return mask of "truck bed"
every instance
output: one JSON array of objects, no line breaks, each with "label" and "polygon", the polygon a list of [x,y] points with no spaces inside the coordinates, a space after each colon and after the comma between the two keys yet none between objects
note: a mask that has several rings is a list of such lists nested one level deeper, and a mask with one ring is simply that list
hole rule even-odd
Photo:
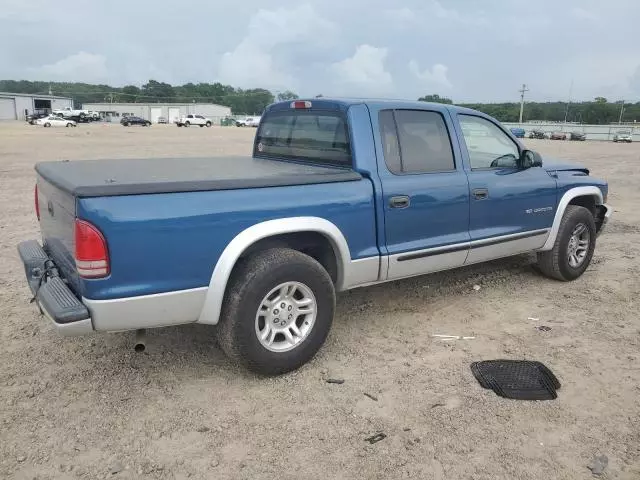
[{"label": "truck bed", "polygon": [[361,175],[352,170],[328,166],[319,166],[282,161],[259,159],[248,156],[233,156],[229,157],[125,159],[42,162],[35,165],[39,175],[52,184],[75,197],[96,197],[164,193],[239,189],[354,181],[362,179]]}]

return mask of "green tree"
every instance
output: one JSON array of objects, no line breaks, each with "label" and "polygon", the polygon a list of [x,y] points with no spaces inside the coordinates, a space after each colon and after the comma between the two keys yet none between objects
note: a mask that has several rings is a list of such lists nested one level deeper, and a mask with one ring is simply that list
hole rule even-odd
[{"label": "green tree", "polygon": [[126,102],[136,102],[141,93],[141,89],[136,86],[132,85],[128,85],[124,87],[123,86],[122,91],[123,97]]},{"label": "green tree", "polygon": [[299,98],[299,96],[295,93],[291,91],[287,90],[286,91],[278,93],[277,98],[278,101],[282,101],[295,100]]},{"label": "green tree", "polygon": [[146,84],[142,86],[141,91],[143,95],[147,101],[156,101],[174,98],[174,94],[173,87],[169,84],[163,82],[159,82],[155,80],[149,80]]},{"label": "green tree", "polygon": [[434,94],[430,95],[426,95],[417,99],[419,100],[417,101],[436,103],[451,104],[453,103],[451,99],[443,97],[441,97],[437,94]]}]

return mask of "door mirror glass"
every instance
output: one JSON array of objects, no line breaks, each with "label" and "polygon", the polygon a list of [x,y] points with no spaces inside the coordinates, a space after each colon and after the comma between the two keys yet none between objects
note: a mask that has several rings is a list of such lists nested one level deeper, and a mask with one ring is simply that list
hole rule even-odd
[{"label": "door mirror glass", "polygon": [[535,167],[542,167],[542,159],[539,153],[532,150],[524,149],[520,156],[520,164],[521,168],[525,169]]}]

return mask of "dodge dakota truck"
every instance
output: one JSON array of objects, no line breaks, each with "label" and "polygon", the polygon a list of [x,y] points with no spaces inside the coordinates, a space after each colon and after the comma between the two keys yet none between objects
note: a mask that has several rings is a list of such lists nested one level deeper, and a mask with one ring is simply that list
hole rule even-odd
[{"label": "dodge dakota truck", "polygon": [[267,107],[257,130],[250,157],[129,159],[42,162],[36,165],[35,209],[43,238],[22,242],[18,248],[35,303],[63,335],[142,329],[192,323],[215,325],[212,334],[226,353],[255,372],[275,375],[295,369],[311,359],[325,341],[333,320],[337,292],[535,251],[540,272],[553,279],[567,282],[580,277],[591,261],[597,239],[610,217],[607,182],[593,178],[585,167],[548,161],[526,147],[495,119],[473,110],[449,105],[415,102],[319,99],[275,103]]}]

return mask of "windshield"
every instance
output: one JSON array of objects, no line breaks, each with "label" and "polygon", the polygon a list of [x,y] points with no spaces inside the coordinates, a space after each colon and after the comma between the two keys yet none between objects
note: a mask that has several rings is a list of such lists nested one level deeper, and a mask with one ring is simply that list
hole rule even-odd
[{"label": "windshield", "polygon": [[321,163],[330,163],[347,166],[351,166],[351,153],[346,122],[341,113],[333,111],[293,110],[272,112],[264,116],[256,136],[253,156],[266,157],[294,158]]}]

